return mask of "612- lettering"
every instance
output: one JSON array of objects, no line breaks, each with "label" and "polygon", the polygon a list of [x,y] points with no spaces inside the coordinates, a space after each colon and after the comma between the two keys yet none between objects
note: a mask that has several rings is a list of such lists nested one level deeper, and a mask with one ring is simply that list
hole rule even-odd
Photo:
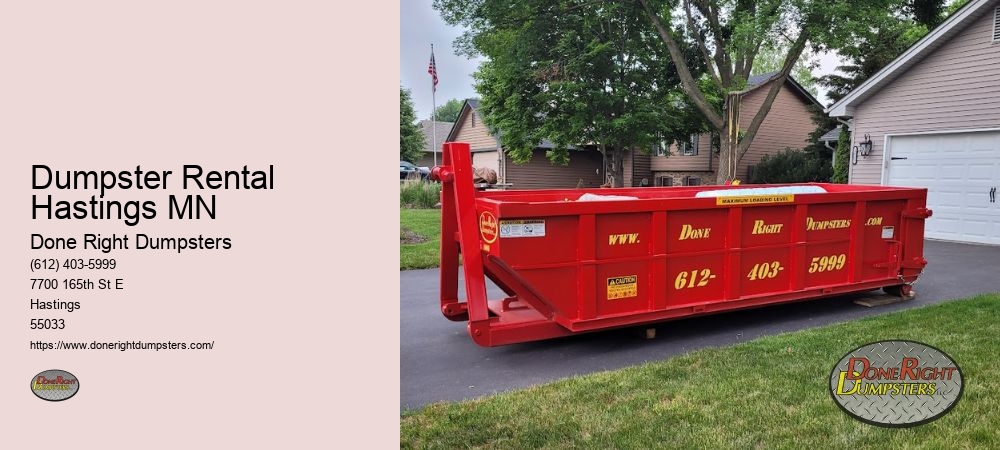
[{"label": "612- lettering", "polygon": [[717,277],[708,269],[703,269],[699,270],[695,269],[690,271],[683,271],[679,273],[675,279],[675,283],[674,285],[677,290],[688,288],[701,287],[705,286],[710,282],[708,281]]},{"label": "612- lettering", "polygon": [[834,255],[818,257],[813,257],[810,264],[808,271],[810,273],[839,270],[844,267],[846,260],[846,254],[840,254],[838,255]]}]

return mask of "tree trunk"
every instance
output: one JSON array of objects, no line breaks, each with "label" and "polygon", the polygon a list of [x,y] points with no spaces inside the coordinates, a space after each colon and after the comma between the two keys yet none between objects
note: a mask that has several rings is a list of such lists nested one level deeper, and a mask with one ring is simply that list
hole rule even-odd
[{"label": "tree trunk", "polygon": [[621,146],[612,146],[610,145],[605,148],[611,156],[610,161],[610,170],[608,170],[608,174],[612,179],[612,187],[624,187],[624,172],[623,168],[624,156],[624,148]]},{"label": "tree trunk", "polygon": [[716,184],[722,185],[727,181],[734,179],[735,175],[735,164],[738,148],[737,143],[730,136],[727,129],[724,128],[718,131],[720,138],[720,151],[719,164],[717,170]]},{"label": "tree trunk", "polygon": [[730,93],[726,97],[723,109],[723,124],[717,131],[720,136],[720,157],[717,175],[716,184],[722,185],[737,178],[738,165],[741,158],[740,151],[740,118],[739,114],[740,104],[740,94]]}]

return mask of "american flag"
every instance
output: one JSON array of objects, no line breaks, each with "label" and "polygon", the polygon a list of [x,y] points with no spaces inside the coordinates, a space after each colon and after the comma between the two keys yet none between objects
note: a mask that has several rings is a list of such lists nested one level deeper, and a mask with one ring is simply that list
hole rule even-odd
[{"label": "american flag", "polygon": [[434,56],[433,49],[432,50],[430,60],[428,68],[428,72],[432,77],[432,92],[436,92],[436,86],[438,83],[438,78]]}]

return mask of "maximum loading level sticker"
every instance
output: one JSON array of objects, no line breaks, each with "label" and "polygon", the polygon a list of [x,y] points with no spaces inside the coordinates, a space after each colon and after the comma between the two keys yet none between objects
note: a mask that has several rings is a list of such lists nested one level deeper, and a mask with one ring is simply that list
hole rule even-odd
[{"label": "maximum loading level sticker", "polygon": [[630,275],[626,276],[612,277],[607,279],[607,300],[613,300],[631,297],[637,297],[637,275]]},{"label": "maximum loading level sticker", "polygon": [[739,196],[722,196],[716,197],[716,205],[720,206],[725,205],[739,205],[750,204],[773,203],[790,203],[794,201],[794,194],[788,194],[784,195],[761,195]]},{"label": "maximum loading level sticker", "polygon": [[545,220],[500,220],[500,238],[507,238],[530,237],[545,237]]}]

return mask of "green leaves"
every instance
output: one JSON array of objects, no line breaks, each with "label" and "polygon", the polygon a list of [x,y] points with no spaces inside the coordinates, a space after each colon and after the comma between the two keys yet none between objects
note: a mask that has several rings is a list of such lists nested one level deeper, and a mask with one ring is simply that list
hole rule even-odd
[{"label": "green leaves", "polygon": [[840,26],[847,34],[846,38],[828,41],[827,47],[835,50],[847,63],[837,68],[844,75],[836,74],[820,77],[819,82],[829,88],[829,97],[834,100],[838,100],[881,69],[927,33],[929,29],[942,21],[946,16],[942,0],[898,0],[890,2],[879,1],[880,9],[868,9],[864,17],[847,20]]},{"label": "green leaves", "polygon": [[460,113],[464,102],[457,99],[452,99],[447,101],[444,105],[439,106],[435,111],[434,120],[441,122],[453,122],[457,121],[458,116]]},{"label": "green leaves", "polygon": [[420,131],[416,123],[416,116],[409,91],[400,87],[400,159],[411,162],[417,161],[421,156],[425,143],[423,134]]},{"label": "green leaves", "polygon": [[[619,152],[628,147],[647,147],[663,135],[686,135],[705,128],[700,117],[687,102],[677,102],[679,83],[676,68],[635,2],[596,2],[589,0],[528,0],[514,3],[497,0],[481,0],[473,3],[445,0],[436,0],[435,5],[447,21],[469,28],[474,51],[488,58],[475,75],[477,90],[481,96],[480,108],[485,121],[500,138],[504,150],[519,162],[531,157],[533,149],[545,139],[557,147],[547,152],[547,158],[562,164],[572,157],[567,148],[593,145]],[[690,59],[696,68],[700,66],[692,50]]]}]

